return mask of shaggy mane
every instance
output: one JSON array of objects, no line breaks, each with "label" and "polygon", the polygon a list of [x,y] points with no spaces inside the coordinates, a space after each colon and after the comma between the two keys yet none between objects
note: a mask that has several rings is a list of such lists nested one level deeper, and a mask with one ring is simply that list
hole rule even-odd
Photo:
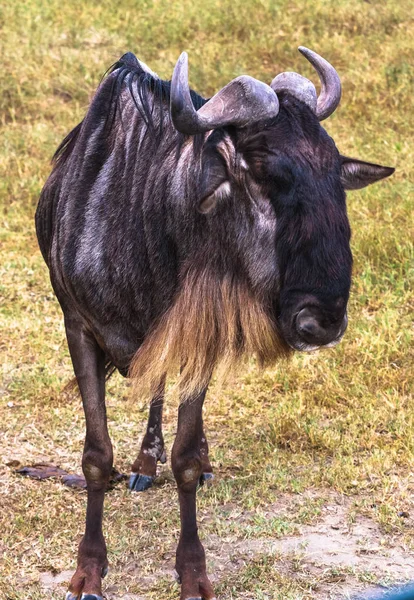
[{"label": "shaggy mane", "polygon": [[[124,85],[128,87],[130,95],[145,124],[147,130],[158,143],[163,133],[163,107],[169,106],[171,82],[163,80],[143,69],[139,61],[132,52],[127,52],[107,70],[102,79],[101,84],[113,74],[110,98],[110,109],[105,120],[109,132],[116,118],[120,95]],[[82,126],[83,120],[66,136],[57,149],[52,159],[53,165],[63,164],[71,153]],[[190,89],[193,104],[197,111],[207,100]],[[201,136],[193,136],[197,139]],[[157,105],[158,110],[154,110]]]},{"label": "shaggy mane", "polygon": [[165,375],[176,376],[179,372],[177,384],[181,398],[190,398],[199,393],[207,386],[214,371],[222,378],[242,364],[247,357],[255,355],[260,366],[270,365],[278,359],[289,355],[290,351],[279,335],[276,325],[268,313],[264,302],[253,294],[247,286],[229,275],[220,281],[207,270],[201,273],[190,272],[185,279],[173,305],[162,317],[137,352],[132,361],[129,374],[135,380],[140,393],[153,393]]}]

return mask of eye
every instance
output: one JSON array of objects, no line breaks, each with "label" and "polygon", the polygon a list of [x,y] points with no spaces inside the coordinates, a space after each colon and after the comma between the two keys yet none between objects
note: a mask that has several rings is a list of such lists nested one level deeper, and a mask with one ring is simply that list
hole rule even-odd
[{"label": "eye", "polygon": [[198,207],[199,212],[203,214],[207,214],[211,212],[216,206],[219,201],[225,199],[229,197],[231,193],[231,187],[229,181],[224,181],[219,185],[215,191],[204,198],[201,202]]},{"label": "eye", "polygon": [[276,163],[273,163],[270,173],[269,172],[271,182],[279,191],[284,193],[288,192],[293,185],[294,181],[294,175],[290,166],[285,162],[280,161]]},{"label": "eye", "polygon": [[291,178],[282,176],[277,176],[272,178],[272,184],[276,187],[279,192],[286,193],[289,191],[292,186],[293,182]]}]

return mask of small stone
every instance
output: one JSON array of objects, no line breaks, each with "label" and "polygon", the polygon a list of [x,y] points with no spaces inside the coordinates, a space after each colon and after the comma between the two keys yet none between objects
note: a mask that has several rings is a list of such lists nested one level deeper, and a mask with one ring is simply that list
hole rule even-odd
[{"label": "small stone", "polygon": [[407,519],[410,516],[408,512],[404,511],[400,511],[399,513],[398,511],[398,517]]}]

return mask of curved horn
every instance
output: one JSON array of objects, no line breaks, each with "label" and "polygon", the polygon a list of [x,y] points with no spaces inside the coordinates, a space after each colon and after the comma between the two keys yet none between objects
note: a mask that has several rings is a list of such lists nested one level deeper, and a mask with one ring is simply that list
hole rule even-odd
[{"label": "curved horn", "polygon": [[275,117],[279,111],[279,103],[276,95],[270,86],[248,76],[240,76],[229,83],[196,112],[191,97],[188,81],[188,56],[184,51],[179,58],[174,69],[171,85],[170,108],[172,121],[175,127],[179,132],[190,135],[204,132],[229,125],[243,127],[249,124],[263,119]]},{"label": "curved horn", "polygon": [[321,122],[333,113],[339,104],[341,97],[341,82],[338,74],[332,65],[319,55],[306,47],[300,46],[298,49],[312,65],[317,72],[321,82],[321,92],[317,100],[316,115]]},{"label": "curved horn", "polygon": [[316,114],[317,106],[317,95],[315,87],[311,81],[299,74],[294,72],[285,72],[276,76],[272,81],[270,85],[276,94],[283,92],[287,92],[290,93],[303,102],[308,105],[311,110]]},{"label": "curved horn", "polygon": [[318,98],[314,84],[306,78],[294,72],[287,72],[277,75],[273,80],[271,84],[272,89],[277,93],[284,92],[288,92],[309,106],[321,122],[332,114],[339,104],[341,96],[341,85],[339,77],[335,69],[324,59],[316,53],[302,46],[298,49],[314,67],[318,74],[321,82],[321,92]]}]

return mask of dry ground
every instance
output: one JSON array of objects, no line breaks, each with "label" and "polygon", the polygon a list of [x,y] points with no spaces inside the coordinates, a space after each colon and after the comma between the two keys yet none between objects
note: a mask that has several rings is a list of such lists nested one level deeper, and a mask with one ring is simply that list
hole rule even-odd
[{"label": "dry ground", "polygon": [[[332,351],[299,357],[260,374],[253,364],[221,390],[213,386],[207,402],[206,421],[217,480],[198,494],[201,530],[219,599],[290,600],[344,598],[414,578],[413,477],[414,448],[413,361],[413,119],[412,115],[414,22],[409,0],[370,1],[204,0],[140,0],[67,2],[32,0],[17,3],[7,0],[1,4],[0,149],[0,301],[2,378],[0,384],[0,600],[61,598],[75,563],[76,548],[83,526],[85,495],[54,481],[36,482],[15,475],[16,466],[44,460],[78,472],[83,440],[83,417],[78,397],[62,391],[72,375],[60,316],[34,236],[33,217],[38,195],[49,170],[49,159],[60,140],[82,117],[103,72],[124,52],[131,49],[163,77],[170,78],[175,60],[184,48],[189,52],[191,85],[207,96],[242,72],[269,81],[281,70],[296,70],[313,77],[311,69],[295,50],[300,43],[325,55],[341,73],[344,91],[342,105],[325,126],[344,154],[398,167],[395,175],[388,181],[348,196],[355,263],[348,334],[340,346]],[[111,568],[105,587],[107,598],[173,600],[179,595],[171,574],[179,524],[174,486],[167,466],[155,488],[143,495],[130,495],[122,484],[107,495],[105,523]],[[135,401],[118,374],[108,385],[108,409],[117,467],[126,473],[137,451],[146,416],[146,406]],[[175,403],[167,405],[166,440],[170,448],[175,426]]]}]

